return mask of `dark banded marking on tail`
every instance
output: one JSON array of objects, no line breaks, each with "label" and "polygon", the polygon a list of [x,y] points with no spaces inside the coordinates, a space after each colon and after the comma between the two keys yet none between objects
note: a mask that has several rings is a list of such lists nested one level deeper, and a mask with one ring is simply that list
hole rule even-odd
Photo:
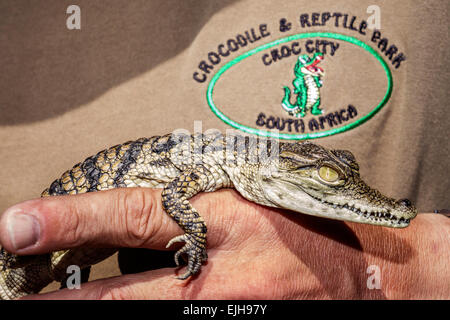
[{"label": "dark banded marking on tail", "polygon": [[88,189],[84,192],[92,192],[97,191],[97,187],[100,178],[101,172],[100,168],[97,167],[96,163],[98,155],[97,153],[97,155],[87,158],[81,165],[81,167],[83,171],[86,182],[85,187]]},{"label": "dark banded marking on tail", "polygon": [[114,176],[114,187],[126,187],[123,177],[128,171],[133,164],[135,164],[138,158],[141,154],[143,150],[143,145],[150,140],[147,138],[142,138],[132,142],[130,142],[127,149],[124,153],[115,169]]},{"label": "dark banded marking on tail", "polygon": [[60,179],[57,179],[52,183],[48,189],[48,190],[49,195],[59,195],[66,194],[66,192],[63,188]]}]

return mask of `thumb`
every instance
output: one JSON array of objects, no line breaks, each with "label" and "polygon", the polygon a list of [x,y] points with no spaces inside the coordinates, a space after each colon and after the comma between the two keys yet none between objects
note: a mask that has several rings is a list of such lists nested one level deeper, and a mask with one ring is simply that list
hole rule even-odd
[{"label": "thumb", "polygon": [[31,200],[17,204],[5,211],[0,220],[0,243],[9,252],[20,254],[38,254],[63,249],[78,247],[84,245],[110,247],[144,247],[162,250],[170,239],[180,233],[180,229],[174,221],[163,211],[161,203],[161,190],[142,188],[121,188],[113,190],[66,196],[55,196]]}]

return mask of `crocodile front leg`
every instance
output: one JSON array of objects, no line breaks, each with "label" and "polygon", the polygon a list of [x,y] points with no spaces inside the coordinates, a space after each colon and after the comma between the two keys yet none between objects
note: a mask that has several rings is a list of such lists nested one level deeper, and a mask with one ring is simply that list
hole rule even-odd
[{"label": "crocodile front leg", "polygon": [[205,166],[199,165],[194,168],[186,170],[182,174],[166,185],[162,193],[162,202],[165,210],[177,223],[182,228],[185,233],[172,239],[167,245],[167,248],[176,242],[185,242],[184,246],[175,253],[175,263],[179,266],[179,256],[185,253],[188,257],[187,271],[182,275],[176,278],[183,280],[197,273],[200,269],[202,262],[207,261],[206,244],[206,238],[207,228],[203,219],[199,214],[196,209],[192,207],[188,200],[196,194],[203,191],[213,191],[223,186],[211,183],[211,173]]}]

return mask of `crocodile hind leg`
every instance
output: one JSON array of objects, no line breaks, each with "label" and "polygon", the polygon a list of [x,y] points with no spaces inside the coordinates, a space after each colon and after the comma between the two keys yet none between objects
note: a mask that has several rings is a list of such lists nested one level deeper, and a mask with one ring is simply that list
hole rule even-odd
[{"label": "crocodile hind leg", "polygon": [[48,254],[32,256],[32,260],[25,264],[26,256],[18,256],[8,253],[4,250],[0,251],[0,299],[15,299],[30,294],[39,293],[42,289],[55,280],[65,285],[68,277],[68,267],[72,265],[77,265],[81,270],[81,282],[87,282],[89,274],[86,268],[103,260],[115,253],[118,249],[109,248],[105,249],[99,248],[76,248],[74,249],[58,251]]},{"label": "crocodile hind leg", "polygon": [[87,282],[89,276],[90,266],[95,264],[105,259],[114,254],[118,250],[115,248],[91,248],[88,247],[84,248],[76,248],[68,250],[57,251],[51,253],[51,258],[50,271],[53,279],[61,283],[61,287],[64,288],[67,286],[67,279],[73,274],[68,271],[69,266],[76,266],[80,268],[81,272],[80,277],[81,283]]},{"label": "crocodile hind leg", "polygon": [[296,105],[299,111],[297,113],[297,117],[303,117],[306,115],[307,109],[306,107],[307,101],[306,87],[305,87],[303,78],[296,78],[293,82],[294,88],[295,88],[294,92],[297,94],[297,98]]},{"label": "crocodile hind leg", "polygon": [[[15,299],[30,294],[36,293],[49,284],[53,280],[50,275],[49,269],[50,257],[48,254],[44,255],[30,256],[19,256],[8,253],[3,249],[1,249],[0,256],[0,300],[4,300]],[[31,264],[27,264],[30,260],[33,262]]]},{"label": "crocodile hind leg", "polygon": [[314,115],[321,115],[323,112],[323,110],[319,108],[320,102],[321,104],[320,99],[320,97],[318,97],[316,102],[313,106],[311,110],[311,113]]},{"label": "crocodile hind leg", "polygon": [[14,269],[18,268],[23,267],[33,262],[38,259],[39,255],[27,255],[21,256],[9,253],[4,248],[0,247],[0,259],[1,269],[4,270],[8,268]]}]

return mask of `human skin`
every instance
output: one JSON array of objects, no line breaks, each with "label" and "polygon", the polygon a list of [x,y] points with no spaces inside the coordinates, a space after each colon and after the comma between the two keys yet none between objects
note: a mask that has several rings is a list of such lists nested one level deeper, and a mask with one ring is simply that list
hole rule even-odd
[{"label": "human skin", "polygon": [[[262,206],[245,200],[235,190],[221,190],[217,192],[197,195],[190,201],[204,218],[208,227],[208,259],[198,275],[183,281],[174,278],[185,269],[167,268],[94,281],[82,284],[80,289],[72,290],[66,289],[39,295],[28,295],[26,299],[405,299],[450,299],[448,266],[450,262],[450,219],[436,214],[419,214],[406,229],[397,229],[324,219]],[[81,246],[134,247],[163,250],[170,239],[183,232],[161,207],[161,190],[141,188],[124,188],[78,195],[41,198],[20,203],[6,210],[0,220],[0,243],[8,251],[19,254],[40,254],[56,250]],[[23,232],[20,240],[20,228],[12,228],[14,218],[19,217],[18,223],[25,221],[24,216],[33,216],[39,227],[39,236],[34,238]],[[380,288],[369,289],[367,284],[373,277],[374,267],[379,270]],[[18,247],[36,240],[34,244],[22,249]]]}]

